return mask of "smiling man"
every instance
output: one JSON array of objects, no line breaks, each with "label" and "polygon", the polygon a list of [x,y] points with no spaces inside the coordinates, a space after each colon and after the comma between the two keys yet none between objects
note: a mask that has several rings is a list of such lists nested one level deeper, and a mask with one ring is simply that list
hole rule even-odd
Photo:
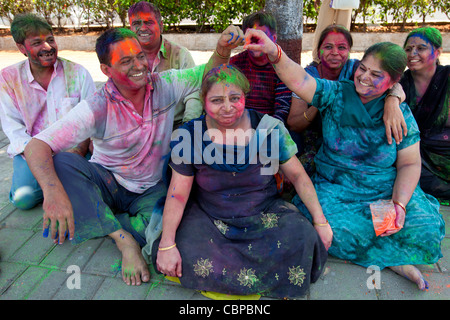
[{"label": "smiling man", "polygon": [[[122,254],[122,279],[129,285],[138,285],[149,280],[150,274],[140,248],[146,243],[145,230],[150,220],[155,203],[166,194],[166,188],[162,180],[164,162],[169,153],[169,146],[172,130],[175,105],[183,97],[200,88],[204,71],[228,61],[232,49],[242,43],[243,33],[238,27],[230,26],[221,35],[217,47],[208,64],[182,70],[173,69],[160,73],[148,73],[148,62],[135,33],[128,29],[118,28],[108,30],[97,39],[96,50],[103,73],[109,77],[107,83],[93,96],[77,105],[68,115],[35,137],[26,147],[25,153],[30,159],[29,166],[44,191],[44,235],[51,228],[52,239],[61,244],[68,238],[75,244],[97,237],[111,236]],[[95,150],[90,160],[65,152],[58,152],[91,136]],[[52,151],[59,154],[52,158]]]},{"label": "smiling man", "polygon": [[[155,4],[146,1],[142,1],[134,4],[129,8],[128,13],[130,29],[136,33],[139,41],[146,56],[148,63],[150,72],[160,72],[171,69],[183,69],[195,67],[194,59],[188,49],[163,37],[162,34],[164,28],[160,10]],[[174,117],[174,127],[178,127],[183,122],[199,117],[202,113],[203,109],[198,94],[195,93],[187,96],[177,104]]]},{"label": "smiling man", "polygon": [[[11,25],[11,33],[18,48],[28,59],[1,70],[0,75],[0,113],[3,130],[9,139],[8,155],[13,159],[13,170],[12,185],[9,197],[13,205],[21,209],[30,209],[42,201],[42,190],[30,171],[23,153],[26,144],[37,134],[48,127],[69,112],[76,104],[92,95],[95,91],[95,85],[88,71],[80,65],[58,57],[58,48],[50,25],[43,19],[32,14],[16,15]],[[70,150],[85,156],[89,140]]]}]

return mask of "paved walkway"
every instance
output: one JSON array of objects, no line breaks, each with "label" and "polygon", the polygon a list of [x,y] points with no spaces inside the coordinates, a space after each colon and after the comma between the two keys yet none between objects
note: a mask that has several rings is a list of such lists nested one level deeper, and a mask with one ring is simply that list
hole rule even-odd
[{"label": "paved walkway", "polygon": [[[0,129],[0,300],[37,300],[41,299],[70,300],[203,300],[208,299],[199,292],[187,289],[156,274],[151,267],[152,277],[150,282],[137,287],[128,286],[122,282],[120,270],[121,254],[109,238],[94,239],[76,246],[66,242],[62,245],[56,245],[48,239],[42,237],[42,206],[29,211],[23,211],[16,209],[9,203],[8,198],[12,172],[12,160],[8,158],[6,151],[9,141]],[[307,300],[446,300],[450,299],[450,237],[448,232],[450,224],[450,206],[440,208],[447,224],[447,235],[442,244],[443,258],[436,264],[419,266],[430,286],[426,292],[419,291],[413,283],[397,275],[390,270],[383,270],[378,278],[374,272],[346,261],[330,257],[327,263],[327,272],[310,289],[308,294],[300,299]],[[94,69],[97,60],[93,53],[79,52],[72,52],[73,57],[62,51],[61,56],[84,61],[83,64],[92,63],[88,68],[93,74],[95,81],[102,82],[101,76]],[[0,63],[9,65],[24,58],[14,53],[0,52]],[[210,53],[199,53],[195,58],[197,62],[209,57]],[[264,303],[272,303],[269,299],[263,297]],[[90,57],[89,63],[85,58]],[[372,280],[375,280],[375,289]]]}]

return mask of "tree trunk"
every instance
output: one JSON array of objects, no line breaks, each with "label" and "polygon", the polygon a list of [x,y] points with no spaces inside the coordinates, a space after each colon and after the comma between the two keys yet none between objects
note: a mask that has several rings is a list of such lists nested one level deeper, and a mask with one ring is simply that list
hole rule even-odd
[{"label": "tree trunk", "polygon": [[303,30],[303,0],[265,0],[265,10],[273,15],[277,22],[277,42],[288,56],[293,60],[299,64],[301,63],[302,42]]}]

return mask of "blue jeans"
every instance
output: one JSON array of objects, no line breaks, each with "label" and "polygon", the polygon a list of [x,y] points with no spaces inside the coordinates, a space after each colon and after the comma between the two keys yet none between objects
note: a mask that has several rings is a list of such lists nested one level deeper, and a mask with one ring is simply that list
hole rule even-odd
[{"label": "blue jeans", "polygon": [[99,164],[93,163],[77,154],[62,152],[53,157],[56,172],[63,185],[72,205],[74,215],[75,227],[72,243],[77,244],[89,239],[105,236],[120,229],[127,231],[132,234],[136,241],[142,246],[146,245],[145,230],[151,218],[154,206],[159,199],[166,196],[167,189],[162,181],[147,190],[143,194],[134,193],[126,189],[118,183],[112,173]]},{"label": "blue jeans", "polygon": [[10,192],[9,197],[10,202],[17,208],[24,210],[30,209],[34,207],[43,201],[43,194],[41,189],[37,181],[30,170],[28,165],[25,159],[20,155],[16,155],[13,159],[13,171],[12,184]]}]

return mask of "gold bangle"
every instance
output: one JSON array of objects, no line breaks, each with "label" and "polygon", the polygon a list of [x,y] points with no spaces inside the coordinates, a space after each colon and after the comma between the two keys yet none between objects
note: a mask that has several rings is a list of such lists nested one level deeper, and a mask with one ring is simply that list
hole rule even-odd
[{"label": "gold bangle", "polygon": [[229,56],[224,56],[218,53],[217,49],[215,49],[214,52],[217,56],[223,59],[229,59],[230,58],[230,54]]},{"label": "gold bangle", "polygon": [[304,111],[304,115],[305,119],[309,122],[311,122],[313,121],[309,119],[306,114],[306,111]]},{"label": "gold bangle", "polygon": [[317,226],[325,226],[329,224],[328,220],[326,220],[326,223],[317,223],[313,222],[314,225]]},{"label": "gold bangle", "polygon": [[165,248],[158,247],[158,250],[161,251],[166,251],[171,249],[175,247],[176,247],[176,243],[168,247],[163,247]]},{"label": "gold bangle", "polygon": [[405,205],[398,201],[393,200],[393,203],[399,205],[405,212],[406,214],[406,209]]}]

